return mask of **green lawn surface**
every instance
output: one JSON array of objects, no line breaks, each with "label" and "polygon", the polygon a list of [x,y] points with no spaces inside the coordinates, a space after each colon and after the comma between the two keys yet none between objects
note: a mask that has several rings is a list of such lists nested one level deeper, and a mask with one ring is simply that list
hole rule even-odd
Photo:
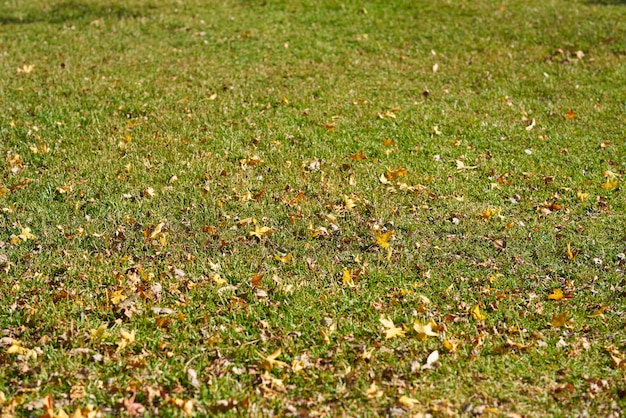
[{"label": "green lawn surface", "polygon": [[196,416],[504,416],[621,416],[626,410],[626,70],[626,2],[615,0],[500,0],[332,1],[3,0],[0,9],[0,403],[1,417]]}]

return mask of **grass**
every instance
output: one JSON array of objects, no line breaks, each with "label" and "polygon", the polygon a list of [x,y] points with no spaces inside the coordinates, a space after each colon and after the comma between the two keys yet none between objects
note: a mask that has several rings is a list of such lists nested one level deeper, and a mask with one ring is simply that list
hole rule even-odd
[{"label": "grass", "polygon": [[[626,405],[624,294],[626,131],[626,5],[621,1],[287,2],[65,1],[5,1],[0,11],[0,150],[4,164],[0,173],[0,330],[0,403],[4,416],[192,415],[371,416],[383,415],[618,416]],[[419,335],[413,322],[431,325],[433,336]],[[391,320],[397,337],[388,339],[381,318]],[[435,350],[439,360],[426,362]]]}]

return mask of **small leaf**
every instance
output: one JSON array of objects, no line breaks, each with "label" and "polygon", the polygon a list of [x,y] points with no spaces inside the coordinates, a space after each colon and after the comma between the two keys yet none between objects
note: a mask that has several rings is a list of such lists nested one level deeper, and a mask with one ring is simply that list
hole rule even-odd
[{"label": "small leaf", "polygon": [[567,247],[568,260],[573,261],[575,256],[574,252],[572,251],[570,243],[569,244],[568,242]]},{"label": "small leaf", "polygon": [[485,220],[488,221],[495,215],[501,211],[499,209],[495,209],[489,206],[483,212],[479,214],[480,217]]},{"label": "small leaf", "polygon": [[561,327],[567,324],[568,314],[565,312],[559,315],[554,315],[551,322],[552,326],[557,327]]},{"label": "small leaf", "polygon": [[381,315],[379,320],[382,325],[386,328],[385,333],[386,339],[391,339],[397,337],[401,337],[405,336],[406,332],[401,328],[396,327],[392,321]]},{"label": "small leaf", "polygon": [[271,371],[274,367],[283,368],[291,368],[288,364],[276,359],[281,355],[282,351],[280,348],[273,353],[266,357],[262,357],[263,360],[260,366],[267,371]]},{"label": "small leaf", "polygon": [[356,287],[352,277],[352,271],[348,269],[344,268],[343,270],[342,277],[342,283],[347,286],[352,288]]},{"label": "small leaf", "polygon": [[433,326],[436,325],[432,320],[427,324],[423,326],[417,319],[414,323],[413,327],[417,334],[417,338],[421,341],[425,341],[429,336],[438,336],[438,334],[432,330]]},{"label": "small leaf", "polygon": [[390,231],[383,233],[378,232],[380,231],[376,231],[376,236],[375,241],[378,246],[383,249],[385,249],[389,248],[389,241],[393,236],[394,235],[394,231]]},{"label": "small leaf", "polygon": [[548,294],[548,299],[555,300],[557,301],[563,299],[564,296],[562,290],[560,289],[553,289],[553,293],[549,295]]},{"label": "small leaf", "polygon": [[487,317],[487,315],[483,312],[481,310],[479,306],[477,304],[473,309],[471,313],[473,318],[479,321],[484,321]]},{"label": "small leaf", "polygon": [[249,236],[254,236],[260,239],[264,236],[267,236],[275,232],[274,230],[268,227],[262,226],[264,227],[255,226],[255,230],[249,232]]},{"label": "small leaf", "polygon": [[420,403],[417,399],[411,398],[404,395],[399,398],[398,402],[404,407],[410,409],[417,407]]},{"label": "small leaf", "polygon": [[31,229],[28,227],[21,229],[21,233],[17,236],[23,241],[26,241],[30,239],[31,240],[36,239],[36,236],[31,233]]}]

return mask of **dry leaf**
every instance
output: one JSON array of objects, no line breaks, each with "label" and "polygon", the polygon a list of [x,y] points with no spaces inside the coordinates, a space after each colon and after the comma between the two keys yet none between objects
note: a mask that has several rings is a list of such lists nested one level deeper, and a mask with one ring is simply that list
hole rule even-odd
[{"label": "dry leaf", "polygon": [[487,315],[483,312],[481,310],[479,306],[477,305],[476,305],[471,312],[472,317],[478,321],[483,321],[486,319]]},{"label": "dry leaf", "polygon": [[398,402],[404,407],[410,409],[417,407],[420,403],[417,399],[411,398],[404,395],[399,398]]},{"label": "dry leaf", "polygon": [[552,326],[557,327],[561,327],[567,324],[568,314],[565,312],[561,313],[563,314],[558,315],[554,315],[551,322]]},{"label": "dry leaf", "polygon": [[268,227],[262,226],[264,227],[255,226],[255,230],[249,232],[249,236],[254,236],[260,239],[264,236],[267,236],[275,232],[274,230]]},{"label": "dry leaf", "polygon": [[282,368],[287,368],[291,367],[286,363],[276,359],[281,355],[282,351],[280,348],[265,358],[262,355],[263,362],[262,360],[261,366],[264,370],[269,371],[275,367]]},{"label": "dry leaf", "polygon": [[351,288],[357,287],[356,286],[352,277],[352,271],[348,269],[344,268],[343,270],[342,277],[342,283],[347,286]]},{"label": "dry leaf", "polygon": [[401,328],[396,327],[392,321],[381,315],[379,320],[382,325],[386,328],[385,333],[385,339],[391,339],[397,337],[401,337],[405,336],[406,332]]},{"label": "dry leaf", "polygon": [[564,296],[562,290],[560,289],[553,289],[553,293],[549,295],[548,294],[548,299],[555,300],[557,301],[563,299]]},{"label": "dry leaf", "polygon": [[394,233],[394,231],[388,231],[384,233],[380,233],[379,231],[376,231],[376,236],[375,241],[378,246],[383,249],[385,249],[389,248],[389,240],[393,237]]},{"label": "dry leaf", "polygon": [[429,336],[438,336],[438,333],[434,332],[432,328],[437,325],[431,320],[427,325],[423,325],[417,320],[415,320],[413,327],[417,334],[417,338],[421,341],[425,341]]}]

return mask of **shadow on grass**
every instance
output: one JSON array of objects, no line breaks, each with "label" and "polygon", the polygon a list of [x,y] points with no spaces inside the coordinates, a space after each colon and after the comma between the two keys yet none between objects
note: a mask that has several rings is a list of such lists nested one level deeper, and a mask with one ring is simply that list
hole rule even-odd
[{"label": "shadow on grass", "polygon": [[142,16],[142,13],[136,8],[130,8],[124,5],[102,1],[87,1],[70,0],[50,5],[46,5],[42,1],[42,5],[36,9],[32,8],[21,13],[15,10],[0,9],[0,25],[41,23],[58,24],[73,22],[83,20],[94,20],[100,18],[108,19],[113,18],[117,19],[124,18],[129,18]]},{"label": "shadow on grass", "polygon": [[591,5],[626,5],[626,0],[587,0],[584,4]]}]

